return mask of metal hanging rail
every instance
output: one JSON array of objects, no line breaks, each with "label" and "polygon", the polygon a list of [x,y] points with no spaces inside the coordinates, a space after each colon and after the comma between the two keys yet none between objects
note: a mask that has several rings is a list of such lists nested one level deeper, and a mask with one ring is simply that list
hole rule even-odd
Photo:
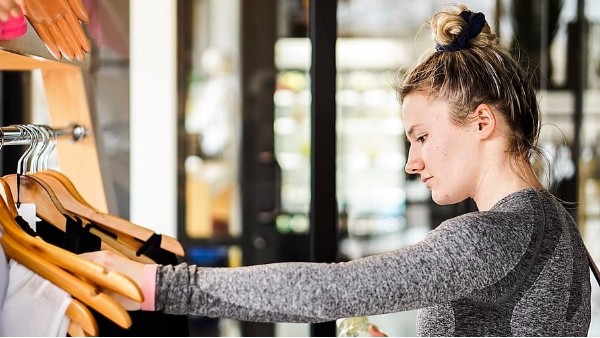
[{"label": "metal hanging rail", "polygon": [[[12,126],[0,127],[0,143],[2,146],[11,145],[27,145],[31,143],[32,137],[30,133],[21,128],[17,125],[10,125]],[[51,130],[56,137],[71,136],[73,141],[78,141],[84,138],[87,134],[87,130],[82,126],[78,124],[73,124],[64,128],[54,128],[45,126],[47,130]]]}]

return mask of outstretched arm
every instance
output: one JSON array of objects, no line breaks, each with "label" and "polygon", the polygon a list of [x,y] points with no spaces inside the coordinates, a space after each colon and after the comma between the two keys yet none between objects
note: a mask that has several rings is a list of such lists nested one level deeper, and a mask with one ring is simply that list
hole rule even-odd
[{"label": "outstretched arm", "polygon": [[[321,322],[339,318],[380,314],[422,308],[462,298],[499,281],[515,266],[527,248],[531,229],[524,226],[514,226],[514,219],[505,222],[495,219],[486,224],[468,224],[468,220],[458,221],[440,226],[419,243],[402,249],[341,263],[279,263],[233,268],[206,268],[186,264],[158,266],[150,281],[156,285],[154,309],[173,314],[194,314],[212,317],[234,318],[242,320],[272,322]],[[113,254],[100,252],[89,254],[92,259],[110,268],[126,273],[141,284],[144,266]]]},{"label": "outstretched arm", "polygon": [[276,322],[318,322],[341,318],[388,313],[427,307],[466,297],[476,291],[492,285],[504,277],[518,262],[527,248],[531,228],[514,225],[515,220],[492,219],[472,225],[468,219],[445,224],[433,231],[422,241],[414,245],[394,251],[341,263],[278,263],[237,268],[207,268],[184,264],[173,266],[159,266],[157,274],[156,309],[169,313],[180,314],[189,313],[213,317],[225,317],[253,321]]}]

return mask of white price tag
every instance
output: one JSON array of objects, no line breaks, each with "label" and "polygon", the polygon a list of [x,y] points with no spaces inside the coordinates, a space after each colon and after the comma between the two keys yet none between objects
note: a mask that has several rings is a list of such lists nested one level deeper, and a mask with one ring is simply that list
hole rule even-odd
[{"label": "white price tag", "polygon": [[36,229],[36,222],[38,219],[36,215],[36,205],[33,203],[22,203],[18,209],[19,214],[22,218],[28,222],[31,228],[35,231]]}]

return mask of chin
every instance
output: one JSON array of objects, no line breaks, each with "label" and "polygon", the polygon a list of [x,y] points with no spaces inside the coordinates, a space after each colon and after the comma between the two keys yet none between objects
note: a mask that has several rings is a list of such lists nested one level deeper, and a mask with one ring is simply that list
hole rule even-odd
[{"label": "chin", "polygon": [[455,196],[442,192],[437,192],[432,190],[432,199],[436,204],[441,205],[450,205],[459,203],[466,199],[467,198],[458,198]]}]

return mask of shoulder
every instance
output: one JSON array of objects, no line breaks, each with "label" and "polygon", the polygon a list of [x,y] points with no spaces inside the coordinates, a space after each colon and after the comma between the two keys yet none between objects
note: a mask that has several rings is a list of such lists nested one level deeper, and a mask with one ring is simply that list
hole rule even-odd
[{"label": "shoulder", "polygon": [[472,212],[449,219],[441,223],[441,225],[433,231],[444,232],[463,233],[468,234],[470,233],[475,234],[484,233],[489,236],[495,234],[508,234],[517,232],[531,232],[535,223],[535,215],[517,212],[497,211],[486,211],[484,212]]},{"label": "shoulder", "polygon": [[429,244],[435,246],[452,247],[463,253],[471,253],[475,255],[486,253],[499,257],[505,257],[509,252],[515,255],[509,260],[517,260],[527,247],[536,225],[534,218],[529,215],[499,211],[489,211],[485,212],[474,212],[462,215],[445,221],[429,233],[426,239]]},{"label": "shoulder", "polygon": [[503,234],[517,232],[531,232],[536,225],[541,222],[542,218],[541,210],[543,205],[553,200],[549,193],[538,191],[534,189],[526,189],[509,195],[501,199],[488,211],[480,211],[464,214],[447,220],[440,224],[438,228],[442,231],[475,232],[484,232],[489,234],[498,233]]},{"label": "shoulder", "polygon": [[477,250],[506,250],[521,251],[526,248],[535,230],[544,224],[542,211],[542,204],[549,202],[549,197],[533,189],[527,189],[504,197],[489,211],[467,213],[447,220],[443,222],[427,236],[427,240],[439,244],[439,242],[452,243],[461,246],[467,245]]}]

